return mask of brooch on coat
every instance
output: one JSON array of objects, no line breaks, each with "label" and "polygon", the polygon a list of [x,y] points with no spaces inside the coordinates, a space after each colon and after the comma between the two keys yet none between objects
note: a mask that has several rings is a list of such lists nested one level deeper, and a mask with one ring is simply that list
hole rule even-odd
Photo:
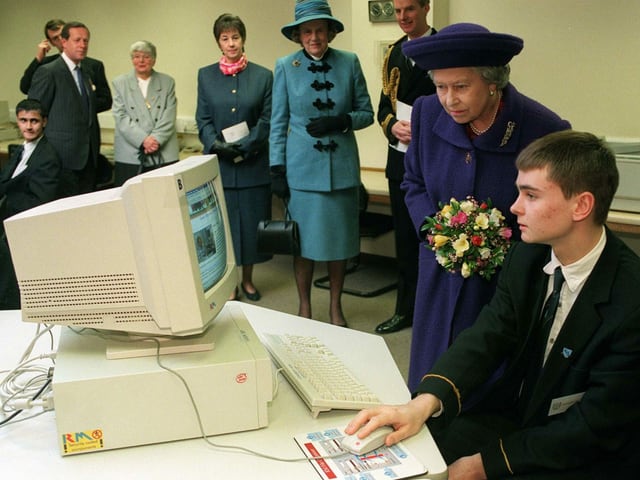
[{"label": "brooch on coat", "polygon": [[511,137],[513,133],[516,124],[514,121],[510,121],[507,123],[507,127],[504,135],[500,144],[500,148],[501,147],[505,146]]},{"label": "brooch on coat", "polygon": [[294,61],[290,63],[295,67],[299,67],[300,65],[300,60],[294,60]]}]

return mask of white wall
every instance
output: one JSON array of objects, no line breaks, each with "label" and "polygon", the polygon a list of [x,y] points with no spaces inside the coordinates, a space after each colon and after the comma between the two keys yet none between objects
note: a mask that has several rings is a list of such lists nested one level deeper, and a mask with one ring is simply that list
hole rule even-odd
[{"label": "white wall", "polygon": [[[525,49],[513,62],[513,83],[524,93],[544,103],[572,122],[575,128],[613,137],[640,137],[640,122],[636,119],[640,108],[640,67],[638,63],[640,2],[628,0],[483,0],[432,0],[433,25],[440,29],[450,22],[469,21],[483,24],[492,30],[515,34],[525,39]],[[249,59],[272,69],[276,58],[298,47],[283,37],[280,31],[281,26],[293,20],[294,0],[277,0],[270,2],[255,0],[110,0],[71,0],[18,2],[10,0],[0,0],[0,36],[2,69],[0,73],[0,100],[8,100],[10,108],[22,97],[18,87],[19,78],[35,52],[35,47],[42,37],[42,26],[49,18],[60,17],[66,20],[80,20],[88,25],[92,33],[90,55],[104,61],[109,80],[129,69],[128,47],[135,39],[148,39],[158,46],[157,69],[170,74],[176,78],[179,117],[193,118],[196,100],[196,75],[199,67],[217,61],[219,54],[211,33],[213,21],[221,13],[228,11],[242,16],[248,30],[247,51]],[[360,57],[375,110],[381,86],[379,49],[380,41],[397,39],[402,34],[395,23],[370,23],[368,19],[368,0],[330,0],[334,15],[345,23],[346,30],[334,40],[333,47],[355,50]],[[378,125],[374,125],[358,133],[362,165],[383,168],[386,156],[386,146]]]},{"label": "white wall", "polygon": [[37,44],[43,36],[42,27],[49,18],[62,18],[67,21],[78,20],[86,24],[91,31],[90,56],[101,59],[105,64],[108,80],[131,69],[128,53],[129,45],[138,39],[146,39],[157,45],[158,53],[156,69],[172,75],[176,81],[179,115],[191,116],[195,113],[197,71],[199,67],[218,61],[220,52],[212,36],[212,24],[220,13],[229,12],[239,15],[247,26],[247,52],[249,59],[272,68],[277,57],[293,49],[295,45],[279,33],[279,28],[293,19],[293,6],[296,0],[278,0],[273,7],[265,8],[268,4],[255,0],[236,1],[232,0],[143,0],[133,2],[129,0],[94,1],[90,0],[74,0],[17,2],[8,0],[0,0],[2,4],[0,20],[0,37],[4,57],[11,52],[8,64],[4,62],[5,68],[0,73],[0,98],[7,98],[13,106],[21,96],[18,87],[18,80],[27,64],[34,56]]}]

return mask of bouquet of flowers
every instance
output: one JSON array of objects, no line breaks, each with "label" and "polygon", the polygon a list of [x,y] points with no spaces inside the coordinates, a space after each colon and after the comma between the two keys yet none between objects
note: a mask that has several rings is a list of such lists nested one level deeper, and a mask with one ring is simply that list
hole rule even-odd
[{"label": "bouquet of flowers", "polygon": [[452,273],[459,272],[466,279],[475,273],[488,280],[502,264],[509,247],[513,230],[504,224],[504,217],[498,208],[492,208],[490,199],[480,203],[470,195],[465,200],[459,201],[452,197],[448,204],[439,203],[441,210],[433,217],[426,217],[421,230],[426,232],[427,247],[434,251],[438,263]]}]

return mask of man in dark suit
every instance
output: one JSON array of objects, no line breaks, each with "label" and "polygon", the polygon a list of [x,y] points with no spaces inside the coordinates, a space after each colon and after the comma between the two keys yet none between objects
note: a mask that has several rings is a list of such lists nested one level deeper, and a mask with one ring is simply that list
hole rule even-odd
[{"label": "man in dark suit", "polygon": [[[472,479],[494,478],[543,479],[636,478],[640,461],[637,453],[640,446],[640,312],[640,259],[604,225],[619,180],[614,154],[593,134],[563,130],[532,142],[517,158],[519,195],[510,209],[517,217],[524,243],[513,244],[499,277],[496,293],[471,327],[461,333],[417,388],[414,399],[402,407],[382,407],[361,412],[346,429],[349,434],[368,421],[360,435],[365,436],[380,425],[392,425],[396,430],[385,439],[389,445],[416,433],[426,420],[449,467],[449,478]],[[468,400],[501,364],[504,369],[499,379],[471,406]]]},{"label": "man in dark suit", "polygon": [[20,89],[22,93],[27,94],[31,85],[33,75],[38,67],[56,59],[59,55],[59,53],[50,56],[47,56],[52,47],[56,47],[58,52],[62,52],[62,41],[61,32],[65,22],[60,19],[52,19],[46,23],[44,29],[45,39],[38,44],[35,57],[27,67],[20,81]]},{"label": "man in dark suit", "polygon": [[382,334],[394,332],[412,325],[418,273],[418,251],[420,243],[406,206],[404,199],[405,194],[400,188],[404,173],[404,152],[411,138],[411,128],[409,119],[402,112],[404,107],[410,107],[418,96],[435,94],[435,87],[429,76],[402,53],[402,44],[413,39],[437,32],[427,22],[427,15],[430,9],[430,0],[393,0],[397,23],[405,34],[389,48],[385,56],[382,73],[383,85],[377,115],[377,119],[389,143],[385,173],[388,181],[391,209],[393,219],[395,247],[398,271],[398,282],[395,311],[392,317],[378,325],[374,331]]},{"label": "man in dark suit", "polygon": [[[20,101],[16,108],[17,123],[25,142],[14,151],[7,165],[0,173],[0,221],[20,212],[52,200],[56,197],[60,164],[57,154],[44,135],[47,117],[38,101],[29,99]],[[14,309],[20,307],[19,293],[16,279],[2,223],[0,223],[0,309]]]},{"label": "man in dark suit", "polygon": [[60,180],[60,196],[67,196],[94,191],[96,184],[96,167],[100,145],[100,132],[97,115],[98,107],[95,86],[84,66],[88,49],[90,34],[88,28],[80,22],[71,22],[64,25],[61,33],[63,52],[57,59],[36,69],[28,97],[38,99],[49,114],[48,126],[46,134],[61,160],[63,169]]},{"label": "man in dark suit", "polygon": [[[47,55],[54,45],[60,53],[63,50],[61,33],[65,22],[59,19],[52,19],[47,22],[44,28],[45,39],[38,44],[36,56],[28,66],[25,71],[20,81],[20,88],[21,92],[27,95],[31,86],[33,77],[38,67],[50,63],[58,58],[60,54]],[[86,57],[83,61],[83,66],[95,88],[96,102],[96,109],[98,113],[109,110],[112,103],[112,97],[108,82],[106,78],[104,66],[102,62],[94,58]]]}]

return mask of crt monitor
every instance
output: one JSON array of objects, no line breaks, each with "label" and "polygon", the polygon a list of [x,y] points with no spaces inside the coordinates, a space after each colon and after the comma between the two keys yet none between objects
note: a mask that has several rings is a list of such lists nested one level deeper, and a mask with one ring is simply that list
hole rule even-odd
[{"label": "crt monitor", "polygon": [[215,154],[194,157],[133,177],[121,187],[61,199],[18,214],[4,222],[20,290],[23,321],[101,329],[157,336],[190,336],[204,332],[222,308],[236,286],[237,274],[221,179]]}]

